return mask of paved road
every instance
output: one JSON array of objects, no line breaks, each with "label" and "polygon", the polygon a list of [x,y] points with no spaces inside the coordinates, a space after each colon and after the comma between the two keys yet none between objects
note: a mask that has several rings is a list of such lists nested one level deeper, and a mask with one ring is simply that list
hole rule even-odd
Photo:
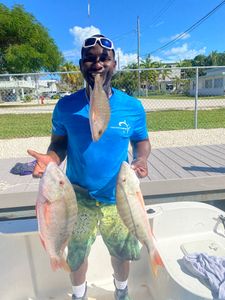
[{"label": "paved road", "polygon": [[0,107],[0,114],[25,114],[42,113],[50,113],[53,111],[54,105],[44,105],[40,106],[30,106],[22,107],[24,106],[12,107],[13,108],[9,107],[5,108],[4,107]]},{"label": "paved road", "polygon": [[56,102],[58,102],[55,100],[50,100],[45,102],[47,103],[42,105],[37,105],[37,103],[18,103],[14,102],[0,103],[0,114],[21,114],[40,113],[52,113],[53,110]]},{"label": "paved road", "polygon": [[[155,100],[147,99],[140,99],[146,111],[168,110],[172,109],[183,110],[195,110],[195,102],[194,98],[189,100],[177,100],[153,99]],[[3,107],[3,105],[0,105],[0,114],[19,114],[42,113],[51,113],[53,110],[55,102],[50,104],[39,105],[37,106],[32,105],[26,106],[20,103],[16,108],[15,106],[11,107]],[[198,103],[198,109],[225,108],[225,99],[221,99],[199,100]],[[14,103],[10,105],[15,105],[15,101]]]}]

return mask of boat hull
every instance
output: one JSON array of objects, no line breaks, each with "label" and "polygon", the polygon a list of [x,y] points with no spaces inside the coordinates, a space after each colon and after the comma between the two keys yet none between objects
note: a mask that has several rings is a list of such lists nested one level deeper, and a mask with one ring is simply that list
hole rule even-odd
[{"label": "boat hull", "polygon": [[[201,247],[207,247],[207,241],[213,241],[221,246],[220,251],[225,251],[225,237],[223,228],[218,220],[218,216],[225,213],[211,205],[189,202],[174,203],[146,206],[147,210],[152,209],[156,212],[148,214],[156,240],[156,246],[164,264],[164,267],[159,266],[157,276],[154,275],[150,267],[148,254],[144,246],[141,251],[141,259],[131,263],[131,267],[129,279],[129,292],[133,299],[154,300],[201,300],[212,299],[211,291],[196,279],[186,274],[182,270],[179,262],[184,255],[184,251],[191,251]],[[41,245],[37,230],[37,223],[35,218],[31,219],[5,221],[0,221],[0,263],[1,269],[0,298],[6,300],[54,300],[71,300],[71,286],[68,273],[60,270],[56,272],[52,272],[47,254]],[[113,300],[114,289],[111,264],[109,254],[99,234],[94,244],[89,259],[89,267],[87,276],[89,300]]]}]

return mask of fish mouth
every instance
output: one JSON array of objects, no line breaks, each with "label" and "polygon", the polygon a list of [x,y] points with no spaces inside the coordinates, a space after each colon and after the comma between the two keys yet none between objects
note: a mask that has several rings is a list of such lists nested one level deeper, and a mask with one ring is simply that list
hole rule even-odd
[{"label": "fish mouth", "polygon": [[93,73],[89,73],[94,77],[98,75],[103,76],[105,74],[102,72],[91,72]]},{"label": "fish mouth", "polygon": [[95,81],[95,77],[98,75],[102,78],[104,79],[105,75],[105,73],[101,72],[90,72],[89,75],[92,80]]},{"label": "fish mouth", "polygon": [[104,83],[105,79],[105,73],[92,73],[91,76],[95,82],[96,75],[97,76],[99,76],[99,78],[102,82],[102,85]]}]

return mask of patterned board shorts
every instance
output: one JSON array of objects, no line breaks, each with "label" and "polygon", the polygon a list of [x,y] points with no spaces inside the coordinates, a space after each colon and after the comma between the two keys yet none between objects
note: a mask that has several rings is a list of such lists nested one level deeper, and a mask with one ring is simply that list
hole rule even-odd
[{"label": "patterned board shorts", "polygon": [[130,234],[127,228],[126,228],[117,212],[116,205],[110,205],[102,204],[94,200],[87,198],[76,192],[78,205],[78,215],[76,224],[68,246],[68,252],[67,261],[72,271],[76,271],[81,265],[90,253],[91,247],[95,240],[98,232],[100,232],[104,242],[108,249],[110,255],[122,260],[138,260],[140,257],[140,247],[138,242],[134,235]]}]

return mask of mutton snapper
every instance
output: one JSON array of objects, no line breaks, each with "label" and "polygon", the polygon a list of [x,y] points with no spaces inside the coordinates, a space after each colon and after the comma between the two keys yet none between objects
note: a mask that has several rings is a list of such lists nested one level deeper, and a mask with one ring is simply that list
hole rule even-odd
[{"label": "mutton snapper", "polygon": [[69,180],[56,163],[50,162],[47,167],[41,179],[40,179],[38,196],[36,203],[36,212],[37,216],[39,233],[42,243],[50,258],[51,267],[54,271],[60,268],[62,268],[67,271],[71,271],[63,254],[70,238],[75,225],[77,214],[77,205],[75,192]]},{"label": "mutton snapper", "polygon": [[124,161],[121,166],[118,176],[117,181],[116,193],[117,209],[120,216],[125,225],[131,233],[135,235],[138,240],[144,245],[145,245],[150,256],[151,265],[154,272],[156,275],[157,269],[157,265],[163,265],[160,257],[155,247],[154,243],[154,239],[150,225],[147,215],[138,177],[137,177],[135,172],[128,163]]},{"label": "mutton snapper", "polygon": [[110,117],[110,109],[109,100],[102,86],[102,78],[100,74],[96,74],[94,78],[95,78],[94,88],[91,92],[90,99],[90,104],[89,119],[92,137],[93,141],[98,141],[106,129],[108,125]]}]

